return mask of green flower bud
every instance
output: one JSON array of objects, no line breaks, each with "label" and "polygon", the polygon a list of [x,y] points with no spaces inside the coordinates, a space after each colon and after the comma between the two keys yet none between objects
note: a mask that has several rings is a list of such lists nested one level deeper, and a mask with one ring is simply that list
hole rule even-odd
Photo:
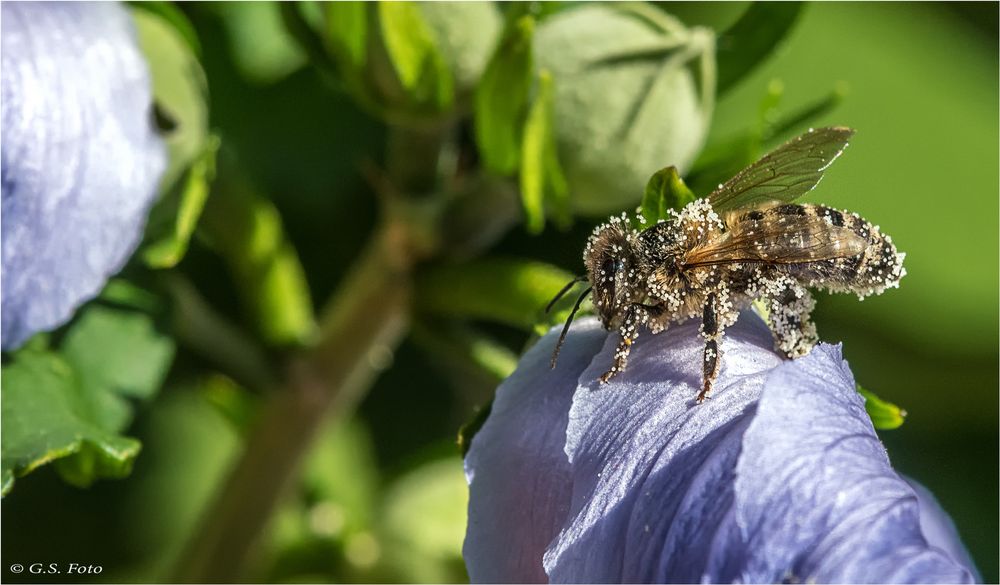
[{"label": "green flower bud", "polygon": [[541,22],[535,37],[536,65],[552,72],[555,88],[555,127],[559,158],[570,188],[573,206],[580,214],[603,215],[637,205],[650,174],[672,164],[683,173],[694,160],[705,139],[713,105],[714,88],[714,36],[710,31],[698,28],[689,29],[668,15],[650,7],[587,5],[559,13]]},{"label": "green flower bud", "polygon": [[419,2],[420,9],[427,24],[437,39],[439,48],[454,77],[456,90],[460,98],[470,95],[483,72],[495,46],[502,28],[502,19],[493,2],[437,2]]},{"label": "green flower bud", "polygon": [[326,14],[325,39],[328,50],[335,59],[341,78],[356,99],[391,123],[426,125],[461,109],[483,70],[495,43],[501,24],[500,16],[493,3],[380,2],[376,3],[336,2],[325,5]]}]

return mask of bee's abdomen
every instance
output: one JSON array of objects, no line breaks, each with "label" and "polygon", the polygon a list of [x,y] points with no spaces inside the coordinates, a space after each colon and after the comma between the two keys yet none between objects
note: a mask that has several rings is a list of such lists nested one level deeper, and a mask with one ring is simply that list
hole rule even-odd
[{"label": "bee's abdomen", "polygon": [[872,224],[855,213],[837,210],[820,205],[805,204],[801,205],[784,205],[773,208],[775,212],[792,213],[791,207],[797,207],[807,214],[814,216],[822,223],[830,226],[849,229],[866,242],[864,251],[857,255],[825,260],[803,268],[801,276],[811,281],[811,285],[844,292],[855,292],[861,297],[881,293],[887,288],[897,287],[900,279],[906,274],[902,265],[905,254],[898,252],[889,235],[881,232],[879,226]]}]

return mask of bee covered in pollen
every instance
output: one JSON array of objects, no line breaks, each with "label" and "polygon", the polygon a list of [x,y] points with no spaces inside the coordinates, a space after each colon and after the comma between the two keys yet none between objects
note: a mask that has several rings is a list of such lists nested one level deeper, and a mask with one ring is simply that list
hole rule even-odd
[{"label": "bee covered in pollen", "polygon": [[601,378],[604,383],[625,368],[631,348],[643,327],[655,335],[674,323],[698,317],[705,342],[703,357],[703,384],[697,396],[698,403],[708,396],[721,365],[720,342],[727,328],[735,322],[740,311],[759,299],[767,306],[776,349],[792,359],[807,354],[819,340],[810,315],[815,304],[809,288],[855,293],[860,299],[897,286],[905,273],[902,263],[905,255],[897,251],[889,236],[858,215],[820,205],[791,203],[818,185],[822,174],[845,149],[854,131],[840,126],[812,130],[782,145],[735,176],[705,198],[695,200],[668,218],[640,231],[632,228],[625,216],[613,218],[595,229],[583,253],[590,288],[581,295],[566,323],[552,359],[553,367],[572,318],[586,294],[592,292],[594,305],[606,330],[616,329],[620,338],[611,366]]}]

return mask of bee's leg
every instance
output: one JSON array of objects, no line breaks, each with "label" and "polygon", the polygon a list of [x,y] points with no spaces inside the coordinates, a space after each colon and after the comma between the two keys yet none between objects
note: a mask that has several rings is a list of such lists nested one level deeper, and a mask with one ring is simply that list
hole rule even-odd
[{"label": "bee's leg", "polygon": [[726,328],[735,323],[738,316],[738,311],[734,310],[729,300],[729,291],[725,283],[720,283],[715,291],[708,294],[703,309],[701,332],[706,341],[703,354],[703,386],[697,397],[697,402],[701,403],[707,398],[717,377],[721,364],[721,354],[719,346]]},{"label": "bee's leg", "polygon": [[808,290],[792,278],[786,278],[773,288],[773,293],[769,295],[770,323],[775,339],[776,349],[792,359],[806,355],[818,341],[818,337],[815,325],[810,318],[815,302]]},{"label": "bee's leg", "polygon": [[635,303],[629,307],[619,329],[620,340],[615,351],[612,367],[600,377],[600,382],[605,383],[625,368],[631,348],[638,336],[639,327],[660,314],[663,310],[658,307]]},{"label": "bee's leg", "polygon": [[704,305],[701,332],[706,341],[703,353],[703,387],[697,396],[697,402],[701,404],[708,395],[719,370],[720,355],[718,349],[718,344],[721,334],[717,294],[713,292],[709,294]]}]

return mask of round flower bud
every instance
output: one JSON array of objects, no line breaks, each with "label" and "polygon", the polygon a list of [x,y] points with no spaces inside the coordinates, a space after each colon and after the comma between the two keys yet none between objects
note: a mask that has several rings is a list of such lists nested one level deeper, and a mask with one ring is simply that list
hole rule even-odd
[{"label": "round flower bud", "polygon": [[331,3],[327,5],[325,39],[330,52],[337,62],[338,72],[346,87],[358,101],[391,123],[423,125],[453,113],[471,93],[493,50],[501,25],[501,17],[493,3],[386,2],[382,3]]},{"label": "round flower bud", "polygon": [[[541,22],[535,37],[536,64],[552,72],[555,88],[555,121],[559,159],[569,184],[573,205],[579,214],[604,215],[637,205],[649,176],[663,167],[673,165],[683,172],[690,166],[704,143],[711,114],[714,91],[714,36],[705,29],[689,29],[659,10],[639,14],[621,6],[587,5],[561,12]],[[698,74],[704,65],[710,70],[708,75]]]}]

